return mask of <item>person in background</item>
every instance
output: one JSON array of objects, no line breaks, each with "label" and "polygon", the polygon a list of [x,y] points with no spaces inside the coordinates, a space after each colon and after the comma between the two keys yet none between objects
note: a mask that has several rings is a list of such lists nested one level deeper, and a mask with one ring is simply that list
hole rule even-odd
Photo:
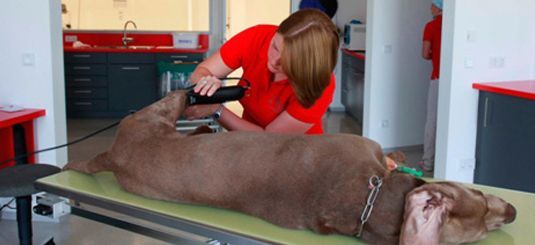
[{"label": "person in background", "polygon": [[326,14],[316,9],[305,9],[293,13],[278,26],[268,25],[258,25],[245,30],[226,42],[219,50],[200,64],[192,74],[191,81],[195,84],[194,91],[210,97],[223,83],[218,79],[226,76],[238,68],[243,68],[243,77],[250,82],[250,88],[240,102],[244,109],[241,118],[223,105],[197,105],[188,107],[184,115],[189,119],[203,118],[212,115],[225,129],[233,131],[255,131],[318,134],[323,133],[322,118],[333,98],[335,83],[333,71],[336,64],[339,42],[336,27]]},{"label": "person in background", "polygon": [[327,14],[330,18],[334,18],[332,17],[336,14],[338,7],[338,1],[336,0],[301,0],[299,5],[299,9],[311,8],[315,8],[320,10]]},{"label": "person in background", "polygon": [[422,164],[425,171],[432,171],[434,168],[436,131],[437,108],[438,100],[439,77],[440,67],[441,38],[442,26],[442,12],[443,4],[442,0],[432,0],[431,11],[434,19],[426,24],[423,35],[423,40],[422,55],[424,59],[431,60],[433,67],[428,92],[427,112],[426,119],[424,137],[424,145],[423,160]]}]

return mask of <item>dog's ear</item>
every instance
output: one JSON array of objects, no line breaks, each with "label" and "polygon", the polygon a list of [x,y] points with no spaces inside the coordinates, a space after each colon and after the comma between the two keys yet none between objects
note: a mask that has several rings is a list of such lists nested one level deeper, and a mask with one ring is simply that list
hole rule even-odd
[{"label": "dog's ear", "polygon": [[431,188],[427,185],[423,185],[407,194],[405,204],[404,220],[401,231],[400,244],[439,244],[441,227],[444,223],[449,211],[451,210],[453,200],[445,195],[437,189]]},{"label": "dog's ear", "polygon": [[393,160],[397,163],[404,163],[406,161],[406,157],[404,153],[401,151],[395,151],[387,154],[386,156]]},{"label": "dog's ear", "polygon": [[394,160],[387,156],[385,156],[385,161],[387,169],[391,171],[395,170],[398,166],[396,162]]}]

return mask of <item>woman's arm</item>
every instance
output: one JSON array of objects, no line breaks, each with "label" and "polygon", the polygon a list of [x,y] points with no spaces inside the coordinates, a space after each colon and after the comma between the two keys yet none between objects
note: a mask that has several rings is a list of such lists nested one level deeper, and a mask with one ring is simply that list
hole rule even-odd
[{"label": "woman's arm", "polygon": [[219,78],[225,77],[234,70],[230,68],[224,63],[219,51],[218,51],[212,55],[197,66],[190,78],[193,84],[196,84],[194,91],[202,95],[206,95],[211,96],[217,89],[221,87],[222,83]]},{"label": "woman's arm", "polygon": [[423,41],[422,52],[422,57],[427,60],[430,60],[432,58],[431,47],[431,42],[429,41]]},{"label": "woman's arm", "polygon": [[[296,119],[285,111],[280,114],[277,118],[264,128],[243,119],[238,116],[231,111],[225,108],[222,112],[218,121],[222,126],[231,131],[255,131],[278,132],[304,133],[311,128],[313,124],[303,122]],[[218,51],[201,63],[191,75],[191,79],[194,84],[197,84],[194,90],[202,94],[211,95],[222,85],[217,77],[224,77],[234,71],[226,65]],[[219,105],[195,105],[187,108],[184,114],[189,119],[195,119],[210,116],[219,108]],[[199,83],[204,77],[206,82]],[[206,78],[211,76],[208,80]]]},{"label": "woman's arm", "polygon": [[[211,96],[222,85],[221,80],[217,79],[220,77],[224,77],[231,73],[233,70],[224,63],[219,51],[218,51],[199,64],[192,74],[190,79],[195,86],[194,88],[194,92],[204,95]],[[212,104],[210,105],[197,105],[189,106],[184,112],[184,116],[190,120],[202,118],[211,116],[216,111],[219,106],[218,104]]]},{"label": "woman's arm", "polygon": [[197,83],[201,79],[206,76],[224,77],[231,73],[234,69],[229,68],[224,62],[219,51],[213,54],[198,65],[196,69],[192,72],[191,78],[192,82]]}]

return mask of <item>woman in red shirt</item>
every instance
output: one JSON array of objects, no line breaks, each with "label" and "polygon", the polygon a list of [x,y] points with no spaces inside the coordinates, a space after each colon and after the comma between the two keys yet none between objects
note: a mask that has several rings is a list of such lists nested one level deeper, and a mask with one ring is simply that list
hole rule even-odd
[{"label": "woman in red shirt", "polygon": [[327,15],[320,11],[311,9],[306,9],[293,13],[278,26],[260,25],[252,27],[238,34],[223,45],[220,50],[201,63],[191,76],[192,83],[196,83],[195,92],[210,96],[222,85],[218,78],[224,77],[239,68],[243,68],[243,77],[252,84],[246,96],[239,101],[245,109],[241,118],[221,105],[198,105],[189,107],[184,114],[190,119],[215,115],[222,126],[229,130],[279,132],[317,134],[323,133],[322,118],[332,100],[336,81],[332,73],[336,64],[339,42],[337,29]]}]

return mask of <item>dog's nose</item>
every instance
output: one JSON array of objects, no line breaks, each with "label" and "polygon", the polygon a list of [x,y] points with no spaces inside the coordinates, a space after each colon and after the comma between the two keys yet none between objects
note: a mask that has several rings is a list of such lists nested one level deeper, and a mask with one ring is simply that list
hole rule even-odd
[{"label": "dog's nose", "polygon": [[506,218],[505,219],[505,223],[508,223],[506,224],[513,222],[516,218],[516,209],[510,204],[508,204],[506,208],[505,214]]}]

